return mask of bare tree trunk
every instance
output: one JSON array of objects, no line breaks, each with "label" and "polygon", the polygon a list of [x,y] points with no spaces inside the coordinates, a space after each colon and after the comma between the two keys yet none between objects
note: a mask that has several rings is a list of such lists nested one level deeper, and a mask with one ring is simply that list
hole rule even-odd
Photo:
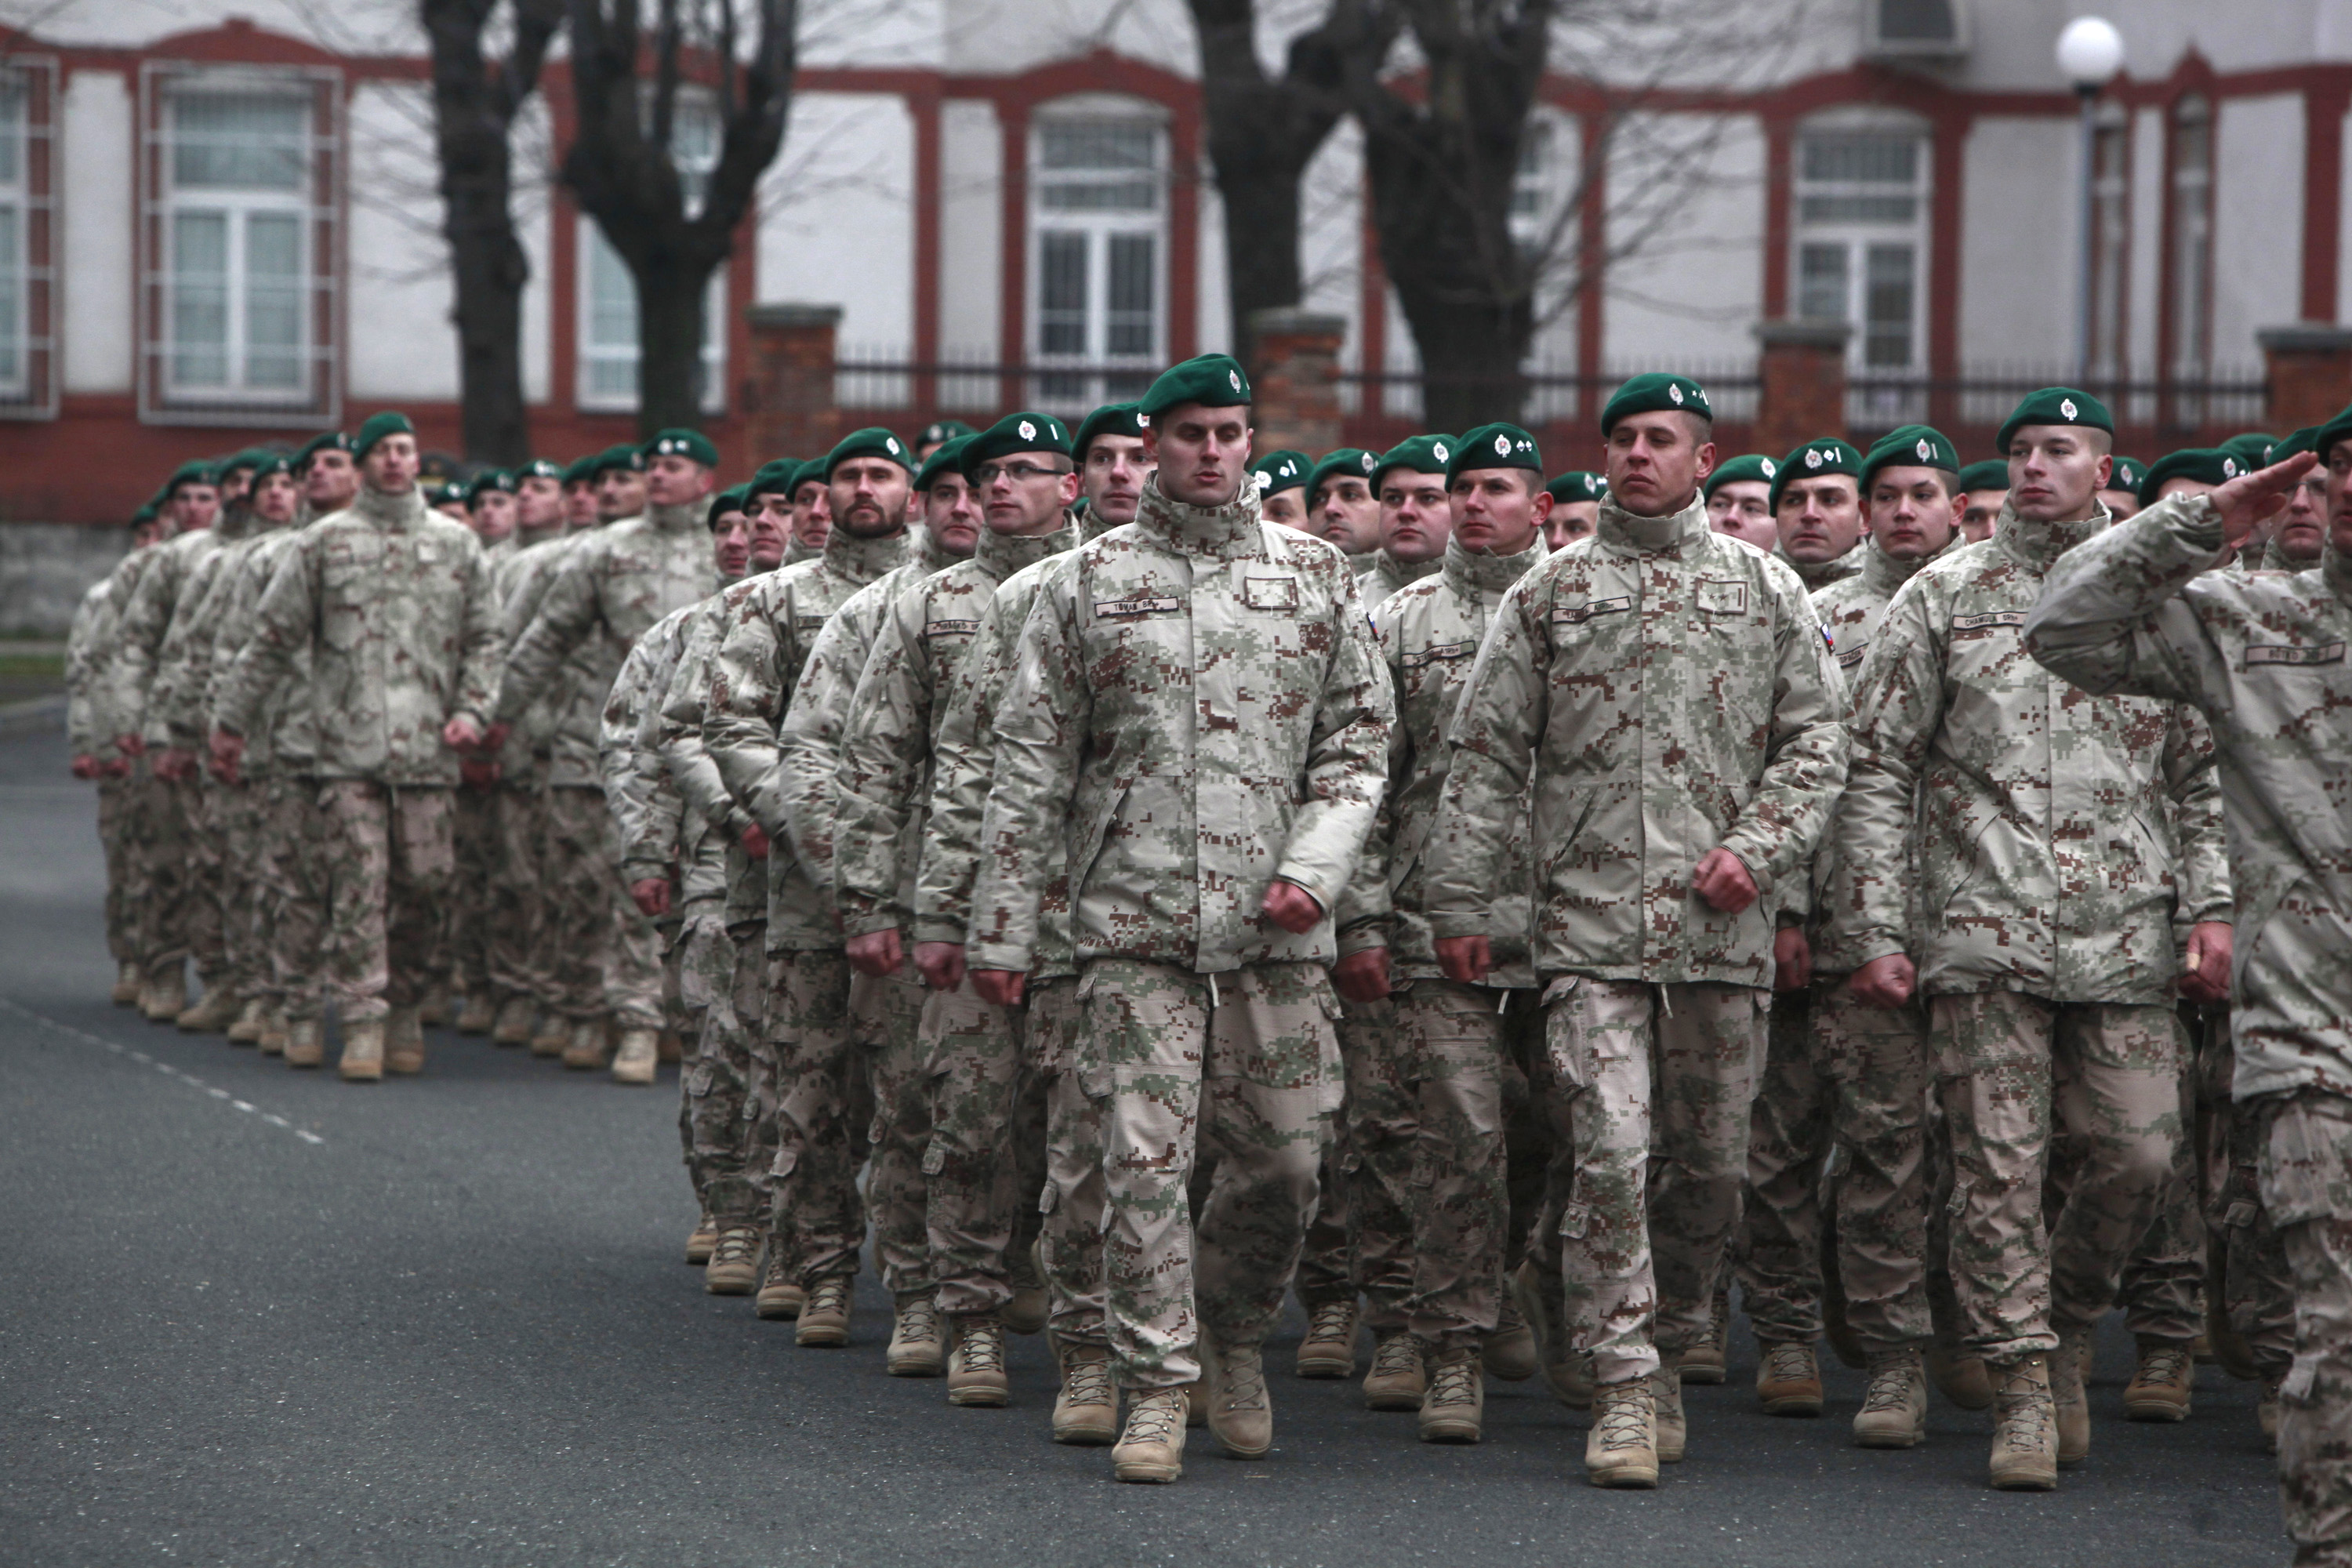
[{"label": "bare tree trunk", "polygon": [[641,342],[639,426],[646,436],[665,428],[698,427],[703,416],[701,349],[705,295],[712,268],[689,261],[675,264],[657,259],[637,275]]}]

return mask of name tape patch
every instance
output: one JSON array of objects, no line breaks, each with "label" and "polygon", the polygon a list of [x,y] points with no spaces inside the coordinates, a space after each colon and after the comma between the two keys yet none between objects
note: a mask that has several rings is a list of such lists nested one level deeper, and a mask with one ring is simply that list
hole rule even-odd
[{"label": "name tape patch", "polygon": [[1173,613],[1181,608],[1181,601],[1174,596],[1150,595],[1117,600],[1095,602],[1095,613],[1098,618],[1119,618]]},{"label": "name tape patch", "polygon": [[1402,654],[1401,663],[1407,668],[1420,668],[1433,661],[1450,661],[1467,658],[1476,653],[1476,644],[1467,641],[1432,645],[1420,650]]},{"label": "name tape patch", "polygon": [[936,637],[976,634],[981,623],[976,619],[934,619],[927,622],[924,630],[925,637]]},{"label": "name tape patch", "polygon": [[1748,605],[1748,584],[1738,580],[1700,578],[1695,584],[1695,603],[1699,613],[1711,616],[1745,615]]},{"label": "name tape patch", "polygon": [[2246,663],[2249,668],[2259,666],[2284,666],[2305,667],[2344,663],[2347,656],[2347,644],[2339,642],[2310,646],[2275,645],[2252,645],[2246,648]]},{"label": "name tape patch", "polygon": [[1956,616],[1951,623],[1953,631],[1971,631],[1998,626],[2022,626],[2026,618],[2026,611],[2011,610]]},{"label": "name tape patch", "polygon": [[1633,601],[1629,595],[1586,601],[1580,605],[1555,605],[1550,618],[1557,624],[1580,624],[1592,617],[1608,614],[1631,612]]},{"label": "name tape patch", "polygon": [[1858,644],[1848,649],[1837,650],[1834,655],[1836,662],[1843,668],[1852,668],[1858,665],[1865,656],[1867,644]]}]

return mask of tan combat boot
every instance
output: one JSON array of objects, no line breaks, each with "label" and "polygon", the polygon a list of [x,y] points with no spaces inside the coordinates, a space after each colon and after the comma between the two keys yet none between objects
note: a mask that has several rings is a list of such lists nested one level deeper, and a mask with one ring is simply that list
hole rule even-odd
[{"label": "tan combat boot", "polygon": [[930,1292],[910,1292],[897,1298],[893,1331],[885,1356],[889,1375],[902,1377],[932,1377],[943,1373],[947,1349],[940,1316]]},{"label": "tan combat boot", "polygon": [[425,1060],[422,1010],[416,1007],[394,1007],[390,1012],[387,1022],[384,1066],[391,1073],[411,1076],[422,1073]]},{"label": "tan combat boot", "polygon": [[1591,1359],[1573,1349],[1564,1319],[1564,1300],[1554,1300],[1558,1292],[1547,1289],[1547,1282],[1533,1262],[1525,1262],[1510,1281],[1513,1299],[1537,1338],[1542,1377],[1559,1402],[1577,1410],[1589,1409],[1593,1399]]},{"label": "tan combat boot", "polygon": [[1938,1342],[1929,1347],[1927,1355],[1927,1373],[1933,1385],[1951,1403],[1963,1410],[1977,1411],[1990,1408],[1995,1395],[1984,1361],[1956,1347]]},{"label": "tan combat boot", "polygon": [[535,1058],[558,1058],[565,1055],[572,1038],[572,1026],[561,1015],[550,1013],[539,1019],[528,1041],[530,1054]]},{"label": "tan combat boot", "polygon": [[1600,1384],[1595,1391],[1593,1413],[1585,1455],[1589,1481],[1597,1487],[1642,1489],[1655,1488],[1660,1475],[1652,1399],[1652,1379],[1636,1377],[1617,1383]]},{"label": "tan combat boot", "polygon": [[756,1227],[737,1225],[721,1227],[705,1263],[706,1291],[711,1294],[735,1296],[751,1294],[759,1279],[761,1255],[764,1238]]},{"label": "tan combat boot", "polygon": [[284,1008],[271,1005],[266,1012],[262,1028],[255,1043],[262,1056],[282,1056],[288,1045],[289,1027]]},{"label": "tan combat boot", "polygon": [[247,999],[240,1008],[236,1016],[226,1030],[226,1037],[230,1043],[243,1045],[258,1045],[268,1016],[267,1005],[259,997]]},{"label": "tan combat boot", "polygon": [[1344,1379],[1355,1375],[1360,1309],[1355,1298],[1316,1305],[1310,1311],[1307,1330],[1297,1351],[1296,1376],[1311,1379]]},{"label": "tan combat boot", "polygon": [[1467,1445],[1480,1443],[1483,1433],[1484,1384],[1482,1359],[1479,1352],[1465,1346],[1443,1349],[1431,1360],[1427,1388],[1419,1414],[1419,1438],[1423,1442]]},{"label": "tan combat boot", "polygon": [[141,1014],[150,1022],[161,1024],[173,1022],[187,1008],[184,978],[176,972],[169,975],[149,975],[142,988],[139,1004]]},{"label": "tan combat boot", "polygon": [[771,1247],[765,1274],[755,1297],[755,1316],[768,1320],[791,1320],[799,1318],[806,1300],[807,1293],[797,1279],[796,1273],[781,1247]]},{"label": "tan combat boot", "polygon": [[1118,1390],[1112,1374],[1108,1347],[1055,1336],[1055,1346],[1061,1371],[1061,1384],[1052,1418],[1053,1441],[1072,1446],[1103,1446],[1116,1442],[1119,1434]]},{"label": "tan combat boot", "polygon": [[1230,1458],[1247,1459],[1263,1458],[1272,1447],[1273,1425],[1270,1398],[1264,1373],[1261,1349],[1255,1345],[1225,1347],[1215,1343],[1203,1331],[1201,1343],[1208,1388],[1207,1424]]},{"label": "tan combat boot", "polygon": [[1520,1382],[1535,1376],[1540,1365],[1535,1334],[1507,1290],[1501,1296],[1496,1329],[1486,1336],[1481,1349],[1484,1370],[1505,1382]]},{"label": "tan combat boot", "polygon": [[1131,1404],[1125,1429],[1112,1451],[1115,1479],[1123,1482],[1171,1483],[1181,1476],[1186,1422],[1186,1400],[1181,1389],[1155,1389],[1138,1395]]},{"label": "tan combat boot", "polygon": [[1824,1400],[1815,1346],[1805,1342],[1759,1342],[1761,1354],[1756,1379],[1757,1391],[1767,1415],[1813,1417],[1822,1414]]},{"label": "tan combat boot", "polygon": [[2085,1384],[2093,1350],[2092,1330],[2083,1329],[2061,1332],[2058,1349],[2047,1358],[2048,1378],[2053,1406],[2057,1461],[2062,1465],[2076,1463],[2086,1458],[2091,1447],[2091,1427]]},{"label": "tan combat boot", "polygon": [[683,1037],[677,1030],[666,1027],[659,1032],[657,1043],[657,1059],[663,1063],[677,1064],[684,1061],[685,1045]]},{"label": "tan combat boot", "polygon": [[490,1033],[493,1043],[501,1047],[522,1046],[531,1042],[534,1008],[530,997],[520,994],[509,995],[499,1007]]},{"label": "tan combat boot", "polygon": [[428,986],[420,1003],[419,1011],[422,1024],[436,1027],[446,1026],[449,1017],[450,989],[446,981]]},{"label": "tan combat boot", "polygon": [[1684,1383],[1717,1386],[1726,1381],[1727,1355],[1729,1307],[1727,1290],[1718,1292],[1711,1302],[1709,1330],[1706,1338],[1685,1350],[1679,1360],[1678,1373]]},{"label": "tan combat boot", "polygon": [[2127,1420],[2180,1422],[2190,1415],[2195,1365],[2186,1344],[2142,1338],[2137,1342],[2138,1354],[2136,1373],[2123,1394]]},{"label": "tan combat boot", "polygon": [[1921,1352],[1916,1344],[1875,1352],[1869,1358],[1869,1379],[1862,1408],[1853,1420],[1853,1431],[1856,1446],[1871,1448],[1910,1448],[1924,1440],[1927,1406],[1927,1382]]},{"label": "tan combat boot", "polygon": [[184,1032],[222,1033],[236,1019],[239,1010],[238,1001],[219,984],[209,984],[196,1004],[182,1011],[175,1020],[178,1028]]},{"label": "tan combat boot", "polygon": [[1004,1328],[1014,1333],[1033,1335],[1045,1330],[1049,1317],[1050,1301],[1044,1281],[1041,1238],[1011,1259],[1009,1271],[1013,1295],[998,1312]]},{"label": "tan combat boot", "polygon": [[706,1211],[701,1214],[686,1244],[685,1261],[691,1266],[701,1266],[707,1263],[716,1245],[719,1228],[712,1216]]},{"label": "tan combat boot", "polygon": [[958,1314],[951,1318],[952,1347],[946,1363],[949,1402],[957,1406],[1002,1407],[1009,1404],[1009,1380],[1005,1364],[1004,1326],[994,1312]]},{"label": "tan combat boot", "polygon": [[2274,1455],[2278,1452],[2281,1407],[2281,1384],[2273,1382],[2266,1382],[2260,1395],[2257,1409],[2258,1427],[2265,1442],[2268,1452]]},{"label": "tan combat boot", "polygon": [[1408,1331],[1399,1330],[1377,1341],[1371,1365],[1362,1385],[1367,1408],[1382,1411],[1419,1411],[1426,1392],[1426,1373],[1422,1343]]},{"label": "tan combat boot", "polygon": [[2035,1353],[1999,1368],[1987,1368],[1995,1384],[1996,1426],[1990,1452],[1990,1483],[1995,1489],[2050,1491],[2057,1486],[2058,1451],[2048,1356]]},{"label": "tan combat boot", "polygon": [[343,1024],[343,1046],[338,1067],[340,1076],[347,1082],[376,1082],[383,1078],[386,1026],[384,1018],[348,1021]]},{"label": "tan combat boot", "polygon": [[1662,1356],[1660,1368],[1649,1376],[1654,1451],[1660,1463],[1681,1463],[1685,1453],[1687,1426],[1682,1394],[1682,1380],[1674,1357]]},{"label": "tan combat boot", "polygon": [[479,1037],[489,1033],[498,1018],[498,1011],[488,990],[477,993],[469,992],[456,1021],[455,1028],[462,1035]]},{"label": "tan combat boot", "polygon": [[118,965],[118,974],[110,991],[110,1001],[117,1006],[134,1006],[139,1001],[142,988],[140,967],[134,961],[122,961]]},{"label": "tan combat boot", "polygon": [[854,1280],[849,1276],[831,1276],[820,1280],[808,1289],[796,1324],[795,1343],[801,1347],[836,1348],[847,1345]]},{"label": "tan combat boot", "polygon": [[323,1064],[323,1020],[317,1017],[289,1020],[284,1057],[286,1066],[299,1068],[318,1068]]},{"label": "tan combat boot", "polygon": [[571,1027],[568,1043],[562,1053],[562,1065],[570,1070],[595,1070],[604,1068],[606,1060],[606,1034],[604,1022],[602,1018],[579,1021]]},{"label": "tan combat boot", "polygon": [[657,1031],[633,1027],[623,1032],[612,1065],[612,1076],[615,1082],[630,1086],[650,1086],[655,1082],[657,1066]]}]

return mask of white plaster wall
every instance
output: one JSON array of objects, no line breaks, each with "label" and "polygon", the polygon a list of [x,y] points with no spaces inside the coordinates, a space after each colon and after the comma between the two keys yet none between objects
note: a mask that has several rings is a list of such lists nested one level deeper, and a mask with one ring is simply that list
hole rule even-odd
[{"label": "white plaster wall", "polygon": [[2160,110],[2140,110],[2133,123],[2128,311],[2129,367],[2133,379],[2150,380],[2158,372],[2164,240],[2162,226],[2166,181],[2165,120]]},{"label": "white plaster wall", "polygon": [[[1199,225],[1195,323],[1199,353],[1229,352],[1233,346],[1233,323],[1229,293],[1223,205],[1205,160],[1197,179]],[[1171,199],[1181,199],[1181,191],[1171,192]]]},{"label": "white plaster wall", "polygon": [[2218,106],[2214,245],[2213,353],[2216,368],[2259,366],[2262,354],[2253,334],[2261,328],[2292,323],[2299,317],[2301,223],[2305,142],[2304,110],[2300,94],[2224,100]]},{"label": "white plaster wall", "polygon": [[545,404],[551,394],[552,265],[552,179],[548,165],[550,128],[542,97],[528,104],[514,127],[512,172],[514,224],[530,269],[521,305],[521,355],[524,393],[527,403]]},{"label": "white plaster wall", "polygon": [[349,397],[358,406],[397,398],[455,400],[460,393],[459,355],[452,314],[454,300],[430,132],[430,104],[423,84],[368,83],[353,93],[349,114],[350,168],[348,258]]},{"label": "white plaster wall", "polygon": [[942,262],[940,283],[941,353],[948,359],[997,363],[1001,353],[1003,261],[1003,132],[992,105],[983,100],[948,100],[941,110],[942,219]]},{"label": "white plaster wall", "polygon": [[129,77],[112,71],[77,71],[65,84],[59,140],[63,376],[65,390],[73,393],[127,393],[134,387],[136,300],[134,278],[134,89]]},{"label": "white plaster wall", "polygon": [[1301,179],[1301,258],[1302,305],[1310,310],[1345,316],[1349,323],[1343,352],[1345,363],[1356,365],[1362,289],[1363,221],[1361,136],[1353,121],[1342,121],[1309,163]]},{"label": "white plaster wall", "polygon": [[1765,222],[1764,146],[1760,127],[1748,117],[1631,115],[1615,145],[1606,184],[1608,268],[1601,352],[1604,365],[1614,368],[1696,367],[1751,359],[1756,350],[1748,328],[1761,313]]},{"label": "white plaster wall", "polygon": [[2006,365],[2053,374],[2068,366],[2074,354],[2078,216],[2073,196],[2021,204],[2023,194],[2076,191],[2080,161],[2078,128],[2074,121],[1991,117],[1978,120],[1964,152],[1959,354],[1964,369]]},{"label": "white plaster wall", "polygon": [[[1198,75],[1197,43],[1183,0],[944,0],[942,46],[953,69],[967,72],[1013,72],[1104,47],[1189,77]],[[1299,9],[1294,0],[1267,0],[1272,6]]]},{"label": "white plaster wall", "polygon": [[795,98],[784,151],[761,184],[758,246],[758,300],[838,305],[845,310],[837,338],[845,354],[873,347],[903,353],[911,347],[913,329],[913,121],[898,97],[867,94],[805,94]]}]

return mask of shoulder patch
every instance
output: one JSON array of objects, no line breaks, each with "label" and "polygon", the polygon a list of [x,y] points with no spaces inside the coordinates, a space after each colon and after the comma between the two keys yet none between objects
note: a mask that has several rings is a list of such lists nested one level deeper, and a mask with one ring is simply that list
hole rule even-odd
[{"label": "shoulder patch", "polygon": [[942,619],[927,620],[923,629],[925,637],[976,634],[981,623],[976,619]]},{"label": "shoulder patch", "polygon": [[1748,606],[1748,584],[1735,579],[1702,578],[1696,580],[1695,585],[1695,605],[1700,614],[1713,616],[1737,616],[1746,614]]},{"label": "shoulder patch", "polygon": [[1181,608],[1181,600],[1171,595],[1147,595],[1118,600],[1096,601],[1094,607],[1097,618],[1121,618],[1175,613]]},{"label": "shoulder patch", "polygon": [[2248,668],[2263,666],[2281,667],[2309,667],[2343,663],[2347,656],[2347,643],[2337,642],[2308,646],[2279,645],[2249,645],[2245,651],[2245,662]]},{"label": "shoulder patch", "polygon": [[1578,605],[1555,605],[1549,616],[1554,624],[1580,624],[1595,616],[1617,613],[1630,613],[1633,608],[1632,595],[1619,595],[1589,600]]},{"label": "shoulder patch", "polygon": [[1954,632],[1975,631],[2001,626],[2022,626],[2026,618],[2026,611],[2011,610],[1956,616],[1950,625]]},{"label": "shoulder patch", "polygon": [[1445,644],[1433,644],[1416,651],[1402,654],[1400,661],[1404,668],[1421,668],[1433,661],[1452,661],[1474,656],[1477,650],[1475,643],[1465,640]]}]

